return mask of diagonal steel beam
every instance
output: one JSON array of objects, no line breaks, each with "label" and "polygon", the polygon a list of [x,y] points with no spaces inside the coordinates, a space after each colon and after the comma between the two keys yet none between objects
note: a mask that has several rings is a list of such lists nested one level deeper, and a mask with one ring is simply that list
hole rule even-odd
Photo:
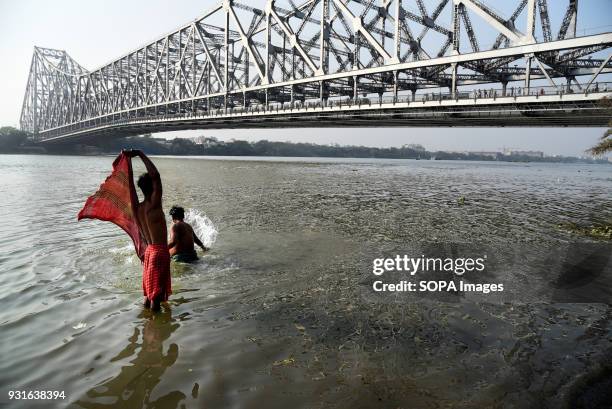
[{"label": "diagonal steel beam", "polygon": [[588,91],[588,90],[597,77],[600,75],[603,70],[608,64],[612,58],[612,54],[610,54],[602,63],[597,69],[596,71],[590,79],[587,84],[584,91]]},{"label": "diagonal steel beam", "polygon": [[271,17],[273,17],[276,22],[281,29],[290,41],[292,48],[296,49],[299,53],[305,62],[314,73],[321,73],[320,69],[315,65],[310,56],[304,49],[301,45],[297,37],[287,25],[283,22],[281,18],[272,6],[268,11]]},{"label": "diagonal steel beam", "polygon": [[509,28],[501,18],[482,5],[481,3],[474,0],[457,0],[458,2],[466,6],[485,20],[490,25],[511,40],[511,41],[518,42],[525,36],[514,28]]},{"label": "diagonal steel beam", "polygon": [[383,58],[385,61],[389,62],[391,61],[396,62],[393,58],[372,35],[368,30],[364,27],[363,22],[361,17],[355,16],[343,2],[339,0],[332,0],[342,11],[345,14],[352,20],[353,25],[353,29],[355,33],[359,31],[364,37],[375,49]]},{"label": "diagonal steel beam", "polygon": [[261,80],[265,80],[265,73],[260,62],[262,59],[256,49],[251,46],[250,40],[247,36],[231,4],[229,2],[227,8],[237,27],[243,44],[250,56],[253,60],[259,76]]},{"label": "diagonal steel beam", "polygon": [[225,84],[221,79],[221,75],[213,57],[212,56],[204,38],[197,24],[193,23],[194,26],[198,35],[203,46],[204,51],[209,62],[210,66],[214,73],[217,80],[225,89]]}]

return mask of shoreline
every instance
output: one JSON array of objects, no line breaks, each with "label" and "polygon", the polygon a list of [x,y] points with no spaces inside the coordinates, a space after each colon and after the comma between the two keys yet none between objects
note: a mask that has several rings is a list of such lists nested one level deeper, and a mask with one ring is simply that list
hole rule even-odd
[{"label": "shoreline", "polygon": [[[460,158],[454,159],[449,158],[439,159],[432,158],[430,159],[406,158],[388,157],[360,157],[338,156],[284,156],[262,155],[204,155],[172,154],[151,154],[150,157],[165,158],[184,158],[195,159],[249,161],[270,161],[271,158],[275,162],[300,162],[321,160],[332,162],[335,160],[348,160],[352,162],[361,160],[374,161],[413,161],[436,162],[504,163],[533,164],[600,165],[612,165],[612,161],[579,159],[573,160],[563,160],[565,157],[560,158],[561,160],[528,160],[480,159],[464,159]],[[51,156],[92,157],[113,157],[118,154],[115,152],[90,153],[80,152],[71,153],[67,152],[62,153],[48,152],[0,152],[0,155],[16,155]]]}]

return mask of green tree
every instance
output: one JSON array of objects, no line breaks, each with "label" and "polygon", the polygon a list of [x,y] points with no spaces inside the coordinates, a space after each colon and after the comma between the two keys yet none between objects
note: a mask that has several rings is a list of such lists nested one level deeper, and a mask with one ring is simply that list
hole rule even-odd
[{"label": "green tree", "polygon": [[[588,152],[596,156],[599,156],[612,151],[612,137],[611,139],[612,131],[612,118],[608,124],[609,128],[604,134],[601,138],[599,144],[591,148]],[[601,105],[612,115],[612,100],[606,98],[602,98]]]},{"label": "green tree", "polygon": [[27,142],[28,133],[10,126],[0,127],[0,151],[5,152],[11,152]]}]

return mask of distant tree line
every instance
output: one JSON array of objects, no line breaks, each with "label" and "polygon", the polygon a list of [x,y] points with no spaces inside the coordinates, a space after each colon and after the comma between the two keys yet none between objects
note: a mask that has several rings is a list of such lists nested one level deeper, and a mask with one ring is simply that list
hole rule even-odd
[{"label": "distant tree line", "polygon": [[111,140],[101,147],[106,152],[116,152],[124,148],[140,149],[149,154],[158,155],[191,155],[214,156],[260,156],[283,157],[321,157],[344,158],[367,158],[459,160],[482,161],[503,161],[522,162],[607,163],[607,160],[585,159],[573,157],[536,157],[524,155],[504,155],[500,153],[496,155],[471,153],[436,151],[428,151],[421,145],[412,144],[399,147],[382,148],[361,146],[322,145],[309,143],[278,142],[263,140],[252,142],[241,140],[221,141],[213,137],[203,138],[197,143],[190,139],[176,138],[168,141],[152,138],[150,134],[143,137],[133,137]]},{"label": "distant tree line", "polygon": [[33,145],[29,139],[29,135],[27,132],[8,126],[0,127],[0,153],[13,153],[18,152],[25,146]]},{"label": "distant tree line", "polygon": [[[423,146],[416,144],[385,148],[358,146],[323,145],[308,143],[277,142],[265,140],[254,142],[240,140],[222,141],[212,137],[198,138],[198,144],[191,139],[179,138],[168,140],[153,137],[149,134],[141,136],[105,139],[95,146],[73,145],[60,145],[49,147],[49,152],[59,154],[92,154],[115,153],[124,148],[140,149],[150,155],[191,155],[214,156],[250,156],[360,158],[461,160],[480,161],[546,162],[585,163],[607,163],[606,159],[583,159],[572,157],[535,157],[523,155],[501,155],[436,151],[427,151]],[[0,153],[42,153],[45,149],[35,146],[27,133],[12,127],[1,127],[0,132]]]},{"label": "distant tree line", "polygon": [[142,137],[132,137],[111,140],[100,146],[103,151],[114,152],[124,148],[140,149],[150,154],[165,155],[198,155],[221,156],[270,156],[303,157],[386,158],[430,159],[430,154],[421,145],[404,146],[399,148],[378,148],[359,146],[322,145],[306,143],[277,142],[265,140],[250,142],[241,140],[221,141],[213,137],[203,138],[202,143],[195,143],[192,139],[177,138],[166,141],[153,138],[149,134]]}]

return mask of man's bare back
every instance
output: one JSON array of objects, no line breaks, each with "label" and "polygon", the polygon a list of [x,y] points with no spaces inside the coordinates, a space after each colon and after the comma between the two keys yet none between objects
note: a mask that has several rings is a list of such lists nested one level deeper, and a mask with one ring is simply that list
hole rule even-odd
[{"label": "man's bare back", "polygon": [[144,200],[138,204],[137,212],[137,216],[142,232],[146,239],[148,244],[167,244],[167,229],[166,222],[162,206],[162,185],[159,173],[154,165],[147,156],[138,150],[126,151],[126,153],[132,157],[139,156],[145,165],[148,174],[143,174],[139,180],[139,184],[145,196]]},{"label": "man's bare back", "polygon": [[138,204],[137,215],[143,234],[146,239],[148,244],[167,244],[167,229],[165,217],[161,205],[157,205],[146,200]]},{"label": "man's bare back", "polygon": [[192,253],[195,251],[194,246],[194,232],[191,226],[187,223],[183,221],[177,221],[172,225],[171,230],[171,239],[175,244],[170,250],[170,255],[172,256],[178,253]]},{"label": "man's bare back", "polygon": [[208,250],[197,236],[192,228],[188,223],[184,222],[184,208],[177,206],[173,206],[170,211],[173,223],[170,232],[170,239],[168,245],[171,257],[176,261],[181,262],[195,262],[198,258],[193,244],[200,246],[204,251]]}]

